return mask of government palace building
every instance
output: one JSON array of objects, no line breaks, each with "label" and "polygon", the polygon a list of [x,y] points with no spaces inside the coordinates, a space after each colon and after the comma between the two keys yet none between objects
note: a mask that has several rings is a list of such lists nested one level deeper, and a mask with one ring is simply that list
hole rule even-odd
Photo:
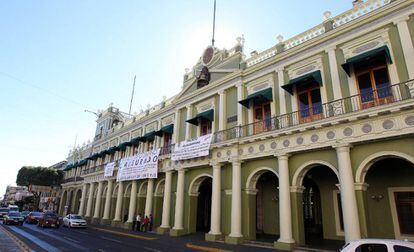
[{"label": "government palace building", "polygon": [[322,13],[324,22],[289,39],[278,36],[274,45],[263,52],[244,53],[244,38],[238,38],[233,48],[224,50],[208,45],[192,69],[185,71],[181,92],[135,115],[129,115],[112,106],[99,113],[94,141],[70,152],[64,178],[59,214],[78,213],[94,224],[130,229],[136,216],[153,216],[153,229],[161,235],[180,236],[203,232],[207,241],[222,241],[233,244],[268,241],[277,249],[290,250],[296,247],[334,242],[340,244],[360,238],[414,239],[414,0],[359,0],[350,5],[350,9],[335,17],[329,12]]}]

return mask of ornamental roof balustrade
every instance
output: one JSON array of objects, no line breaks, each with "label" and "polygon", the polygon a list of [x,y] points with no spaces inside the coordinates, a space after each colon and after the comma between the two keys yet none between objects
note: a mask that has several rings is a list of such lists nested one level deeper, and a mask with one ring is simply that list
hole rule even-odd
[{"label": "ornamental roof balustrade", "polygon": [[[362,2],[357,4],[353,8],[326,21],[325,22],[329,21],[332,22],[332,29],[335,29],[372,12],[389,4],[393,1],[391,0],[367,0],[366,2]],[[291,49],[308,41],[318,37],[326,33],[327,31],[324,23],[322,23],[285,41],[280,41],[279,44],[283,45],[283,49],[286,51]],[[247,66],[249,67],[255,65],[268,59],[276,55],[277,53],[277,45],[276,45],[246,60]]]}]

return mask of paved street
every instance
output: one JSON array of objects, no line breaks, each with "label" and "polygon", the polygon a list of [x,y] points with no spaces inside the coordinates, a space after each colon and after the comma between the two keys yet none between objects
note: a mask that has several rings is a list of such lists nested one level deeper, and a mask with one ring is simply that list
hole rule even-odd
[{"label": "paved street", "polygon": [[118,251],[149,251],[153,252],[160,251],[166,251],[170,252],[177,251],[265,251],[275,251],[267,248],[261,248],[246,246],[234,246],[221,243],[217,243],[207,242],[203,240],[203,235],[201,234],[176,238],[149,233],[133,233],[117,229],[106,230],[100,227],[90,227],[86,229],[70,229],[62,227],[58,229],[47,228],[43,229],[34,225],[25,224],[24,226],[2,226],[10,231],[29,246],[32,250],[40,252],[43,251],[53,252],[66,251]]}]

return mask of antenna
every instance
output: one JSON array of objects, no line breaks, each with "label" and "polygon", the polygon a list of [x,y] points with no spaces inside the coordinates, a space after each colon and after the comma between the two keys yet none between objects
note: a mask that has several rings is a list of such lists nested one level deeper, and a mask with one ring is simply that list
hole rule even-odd
[{"label": "antenna", "polygon": [[215,34],[215,24],[216,8],[216,0],[214,0],[214,5],[213,20],[213,28],[212,43],[213,48],[214,46],[214,42],[215,42],[214,38]]},{"label": "antenna", "polygon": [[133,102],[134,92],[136,79],[136,75],[135,74],[134,78],[132,90],[131,99],[129,109],[129,113],[127,114],[131,114],[132,102]]}]

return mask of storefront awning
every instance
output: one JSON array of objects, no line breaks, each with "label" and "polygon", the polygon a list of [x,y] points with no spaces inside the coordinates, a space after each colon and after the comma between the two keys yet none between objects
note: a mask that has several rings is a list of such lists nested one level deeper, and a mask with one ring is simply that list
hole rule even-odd
[{"label": "storefront awning", "polygon": [[346,60],[346,63],[345,63],[341,65],[345,72],[350,76],[350,66],[364,62],[368,62],[372,59],[381,57],[385,59],[388,63],[392,64],[393,63],[391,57],[389,49],[387,46],[383,46],[372,50],[353,57]]},{"label": "storefront awning", "polygon": [[131,145],[130,142],[125,142],[123,143],[122,143],[118,146],[119,150],[123,151],[127,149],[125,148]]},{"label": "storefront awning", "polygon": [[100,157],[100,154],[98,153],[96,153],[87,158],[89,160],[95,160]]},{"label": "storefront awning", "polygon": [[156,132],[157,131],[152,131],[148,133],[147,133],[144,135],[145,141],[149,140],[153,140],[155,138]]},{"label": "storefront awning", "polygon": [[107,150],[109,154],[115,153],[115,152],[119,150],[119,147],[118,146],[114,146],[112,147]]},{"label": "storefront awning", "polygon": [[145,137],[139,136],[140,137],[136,137],[132,139],[129,143],[131,144],[129,145],[136,145],[140,143],[138,142],[145,142]]},{"label": "storefront awning", "polygon": [[87,164],[87,161],[88,160],[84,159],[78,162],[78,166],[82,166]]},{"label": "storefront awning", "polygon": [[195,117],[186,121],[187,122],[194,125],[199,125],[200,121],[204,121],[202,120],[209,121],[214,121],[214,109],[211,109],[200,113]]},{"label": "storefront awning", "polygon": [[317,83],[320,85],[322,85],[322,79],[320,70],[318,70],[313,72],[312,72],[290,80],[288,84],[282,86],[283,90],[284,89],[292,95],[293,95],[293,89],[296,85],[296,87],[301,87],[310,84]]},{"label": "storefront awning", "polygon": [[173,133],[174,125],[175,124],[171,124],[167,125],[163,127],[159,130],[155,132],[155,136],[156,135],[160,137],[162,137],[164,133],[171,134]]},{"label": "storefront awning", "polygon": [[246,99],[239,101],[240,104],[248,108],[250,108],[251,102],[252,101],[256,99],[261,99],[265,101],[273,101],[272,88],[267,88],[263,90],[261,90],[252,94],[248,95]]}]

